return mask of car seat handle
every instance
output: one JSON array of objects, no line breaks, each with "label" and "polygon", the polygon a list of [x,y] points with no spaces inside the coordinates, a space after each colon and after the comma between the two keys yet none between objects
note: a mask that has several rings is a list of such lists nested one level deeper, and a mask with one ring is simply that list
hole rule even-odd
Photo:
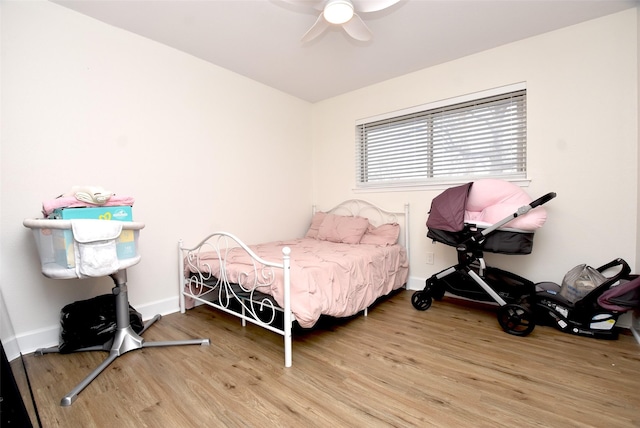
[{"label": "car seat handle", "polygon": [[622,266],[620,272],[616,274],[613,278],[617,279],[626,277],[630,274],[631,270],[630,266],[628,264],[624,259],[620,258],[616,258],[610,262],[597,268],[597,270],[601,273],[613,267],[620,265]]}]

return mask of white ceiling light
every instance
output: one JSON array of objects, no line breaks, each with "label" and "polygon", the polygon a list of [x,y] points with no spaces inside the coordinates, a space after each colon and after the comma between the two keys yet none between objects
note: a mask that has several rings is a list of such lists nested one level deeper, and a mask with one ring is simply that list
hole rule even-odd
[{"label": "white ceiling light", "polygon": [[366,42],[372,38],[372,33],[359,15],[383,10],[399,2],[401,0],[282,0],[291,3],[309,6],[320,12],[315,22],[307,32],[302,36],[302,42],[308,42],[319,36],[331,26],[341,26],[347,34],[356,40]]},{"label": "white ceiling light", "polygon": [[354,8],[352,3],[348,0],[330,0],[326,5],[323,12],[325,18],[329,23],[334,24],[342,24],[347,22],[353,17],[354,13]]}]

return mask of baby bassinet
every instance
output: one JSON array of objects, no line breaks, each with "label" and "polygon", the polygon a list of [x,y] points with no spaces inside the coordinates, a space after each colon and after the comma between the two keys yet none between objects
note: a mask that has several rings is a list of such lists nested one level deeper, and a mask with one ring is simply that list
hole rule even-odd
[{"label": "baby bassinet", "polygon": [[[546,222],[547,214],[543,206],[533,211],[520,212],[518,211],[531,204],[533,200],[519,186],[502,180],[486,179],[447,189],[433,200],[427,221],[428,237],[436,241],[455,247],[476,236],[473,246],[486,251],[507,254],[528,254],[532,252],[534,232]],[[544,195],[551,199],[555,194]]]},{"label": "baby bassinet", "polygon": [[[43,275],[53,279],[81,279],[105,276],[110,276],[114,283],[112,291],[116,316],[116,328],[108,342],[97,346],[89,346],[73,352],[96,351],[110,352],[108,357],[60,401],[62,406],[70,406],[85,388],[116,359],[125,353],[143,348],[188,345],[209,345],[209,339],[194,339],[171,341],[145,341],[141,336],[150,326],[161,318],[159,314],[145,323],[141,331],[137,332],[131,326],[129,309],[127,277],[126,269],[135,265],[141,260],[137,246],[140,229],[144,228],[144,223],[93,219],[58,220],[53,219],[24,219],[23,225],[32,230],[37,246]],[[61,352],[59,346],[36,349],[36,355]]]}]

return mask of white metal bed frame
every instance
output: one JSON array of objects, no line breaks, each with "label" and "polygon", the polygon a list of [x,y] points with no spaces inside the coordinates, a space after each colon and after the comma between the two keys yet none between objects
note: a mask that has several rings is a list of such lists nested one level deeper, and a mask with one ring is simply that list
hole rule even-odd
[{"label": "white metal bed frame", "polygon": [[[237,237],[227,232],[216,232],[209,235],[194,247],[186,248],[181,239],[178,244],[179,284],[180,313],[185,313],[187,296],[200,304],[204,304],[241,318],[242,326],[246,326],[247,321],[284,336],[285,367],[292,367],[292,326],[295,318],[291,310],[290,277],[290,256],[291,250],[287,247],[283,248],[282,260],[276,262],[262,259]],[[409,204],[405,204],[403,212],[393,212],[382,209],[364,200],[352,199],[343,202],[326,212],[338,215],[366,217],[374,227],[387,223],[399,223],[401,231],[398,242],[404,246],[409,258]],[[250,255],[253,265],[250,272],[243,272],[241,283],[235,286],[227,279],[225,269],[226,257],[230,249],[240,247]],[[260,293],[260,289],[268,288],[275,278],[277,269],[283,270],[284,286],[284,307],[279,307],[267,296]],[[200,260],[200,253],[216,253],[216,258],[221,267],[220,278],[214,278],[210,273],[201,271],[198,267],[207,263]],[[279,312],[283,315],[282,327],[273,324]],[[188,265],[191,275],[185,277],[185,265]],[[368,312],[368,308],[363,311],[366,317]],[[315,215],[316,209],[315,205],[312,211]]]}]

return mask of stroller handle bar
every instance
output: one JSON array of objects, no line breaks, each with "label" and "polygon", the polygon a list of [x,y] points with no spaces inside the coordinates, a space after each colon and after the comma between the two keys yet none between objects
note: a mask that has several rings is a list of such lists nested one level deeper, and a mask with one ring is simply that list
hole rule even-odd
[{"label": "stroller handle bar", "polygon": [[542,205],[548,202],[556,197],[558,195],[554,192],[550,192],[546,194],[535,200],[528,205],[532,208],[538,207],[536,206]]},{"label": "stroller handle bar", "polygon": [[478,232],[464,242],[457,246],[458,251],[466,251],[468,247],[467,243],[470,241],[473,242],[480,243],[484,241],[485,237],[517,217],[525,214],[534,208],[544,204],[555,198],[558,195],[554,192],[550,192],[533,201],[529,205],[525,205],[521,207],[515,212],[489,227]]},{"label": "stroller handle bar", "polygon": [[546,203],[556,197],[556,192],[550,192],[533,201],[529,205],[525,205],[521,207],[515,212],[507,217],[488,228],[484,229],[482,233],[484,236],[503,226],[515,218],[519,216],[523,215],[527,213],[531,210],[541,205]]}]

